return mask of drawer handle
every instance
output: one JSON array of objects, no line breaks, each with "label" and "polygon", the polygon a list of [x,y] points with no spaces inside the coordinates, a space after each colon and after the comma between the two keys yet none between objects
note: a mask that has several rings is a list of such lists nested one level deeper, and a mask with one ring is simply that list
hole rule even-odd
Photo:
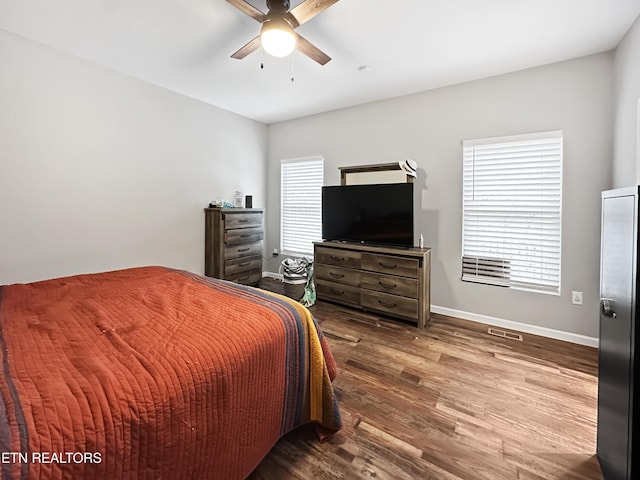
[{"label": "drawer handle", "polygon": [[247,276],[239,277],[234,281],[238,282],[243,281],[246,280],[247,280],[251,277],[247,275]]},{"label": "drawer handle", "polygon": [[378,303],[383,306],[387,308],[395,308],[396,306],[396,304],[394,303],[387,303],[380,300],[378,300]]},{"label": "drawer handle", "polygon": [[330,272],[329,275],[335,278],[343,278],[344,276],[344,274],[334,273],[336,272]]},{"label": "drawer handle", "polygon": [[249,221],[249,219],[238,219],[238,222],[241,223],[248,223]]},{"label": "drawer handle", "polygon": [[241,234],[240,237],[243,238],[251,237],[253,235],[251,234]]},{"label": "drawer handle", "polygon": [[344,295],[345,292],[343,291],[339,291],[333,288],[330,288],[330,290],[333,294],[338,295]]},{"label": "drawer handle", "polygon": [[393,269],[397,268],[397,265],[395,264],[386,264],[382,262],[378,262],[378,265],[384,268],[389,269]]},{"label": "drawer handle", "polygon": [[388,288],[396,288],[397,285],[395,284],[386,283],[381,281],[379,281],[378,284],[383,287]]},{"label": "drawer handle", "polygon": [[251,262],[247,261],[248,262],[244,262],[237,265],[241,267],[250,265]]},{"label": "drawer handle", "polygon": [[245,247],[247,248],[242,248],[238,249],[238,252],[245,252],[250,250],[250,247]]},{"label": "drawer handle", "polygon": [[340,257],[332,255],[331,254],[330,258],[335,261],[339,261],[341,262],[345,260],[345,258],[344,257]]}]

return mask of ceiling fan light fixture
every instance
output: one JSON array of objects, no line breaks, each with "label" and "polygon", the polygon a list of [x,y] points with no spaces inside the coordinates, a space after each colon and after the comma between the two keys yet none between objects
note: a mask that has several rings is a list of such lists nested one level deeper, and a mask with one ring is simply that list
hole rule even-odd
[{"label": "ceiling fan light fixture", "polygon": [[263,23],[260,37],[262,46],[267,53],[275,57],[284,57],[290,55],[296,47],[296,37],[292,27],[284,18],[272,18]]}]

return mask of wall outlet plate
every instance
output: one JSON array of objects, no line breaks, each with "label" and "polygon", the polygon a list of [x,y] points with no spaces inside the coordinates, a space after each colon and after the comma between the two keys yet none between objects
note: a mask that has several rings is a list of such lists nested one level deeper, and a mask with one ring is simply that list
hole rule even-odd
[{"label": "wall outlet plate", "polygon": [[572,303],[572,304],[577,305],[583,305],[583,292],[579,291],[572,291],[571,295]]}]

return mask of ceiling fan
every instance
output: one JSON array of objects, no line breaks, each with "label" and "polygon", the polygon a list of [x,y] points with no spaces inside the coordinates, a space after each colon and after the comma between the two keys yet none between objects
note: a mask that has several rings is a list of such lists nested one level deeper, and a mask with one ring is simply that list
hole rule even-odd
[{"label": "ceiling fan", "polygon": [[339,0],[306,0],[290,10],[290,0],[266,0],[266,5],[269,13],[264,13],[244,0],[226,0],[232,5],[262,24],[260,35],[255,37],[230,56],[233,58],[242,59],[262,46],[265,51],[271,55],[279,57],[287,56],[295,49],[323,66],[332,59],[303,37],[296,33],[295,29],[326,9]]}]

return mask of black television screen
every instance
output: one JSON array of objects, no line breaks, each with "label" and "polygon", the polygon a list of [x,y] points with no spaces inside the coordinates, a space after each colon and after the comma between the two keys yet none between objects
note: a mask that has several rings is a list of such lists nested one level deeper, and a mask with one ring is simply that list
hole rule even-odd
[{"label": "black television screen", "polygon": [[409,247],[413,246],[413,183],[396,183],[392,184],[375,184],[340,186],[322,186],[322,235],[324,240],[332,240]]}]

